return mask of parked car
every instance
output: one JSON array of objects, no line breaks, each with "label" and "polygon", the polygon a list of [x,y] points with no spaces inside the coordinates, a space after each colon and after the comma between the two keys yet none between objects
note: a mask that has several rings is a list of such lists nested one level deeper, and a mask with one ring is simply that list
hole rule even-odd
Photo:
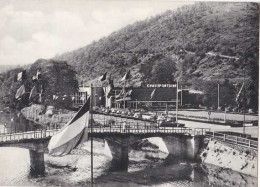
[{"label": "parked car", "polygon": [[142,117],[141,113],[134,113],[133,117],[136,118],[142,118]]},{"label": "parked car", "polygon": [[177,123],[173,122],[166,121],[162,121],[160,125],[162,127],[177,127]]},{"label": "parked car", "polygon": [[134,113],[130,111],[127,113],[127,116],[134,116]]},{"label": "parked car", "polygon": [[114,107],[112,110],[111,108],[111,113],[116,113],[117,111]]},{"label": "parked car", "polygon": [[104,113],[109,114],[110,113],[110,109],[106,109],[104,112]]},{"label": "parked car", "polygon": [[162,121],[166,120],[166,117],[162,115],[157,117],[157,121]]}]

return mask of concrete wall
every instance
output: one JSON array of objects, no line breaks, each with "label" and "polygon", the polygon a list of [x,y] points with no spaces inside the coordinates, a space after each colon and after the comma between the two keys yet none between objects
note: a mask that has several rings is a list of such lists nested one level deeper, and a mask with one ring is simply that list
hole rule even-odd
[{"label": "concrete wall", "polygon": [[44,139],[40,140],[28,140],[23,142],[11,143],[13,142],[2,144],[1,143],[0,147],[15,147],[29,149],[30,161],[30,175],[33,176],[44,175],[45,170],[44,161],[44,151],[45,151],[49,141],[49,139]]},{"label": "concrete wall", "polygon": [[45,171],[44,160],[44,152],[40,152],[31,150],[29,150],[30,158],[30,175],[33,176],[43,175]]}]

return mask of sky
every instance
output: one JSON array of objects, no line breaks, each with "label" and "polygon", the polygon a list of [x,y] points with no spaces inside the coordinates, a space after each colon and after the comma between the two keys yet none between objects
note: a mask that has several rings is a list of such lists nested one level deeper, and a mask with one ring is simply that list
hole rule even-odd
[{"label": "sky", "polygon": [[144,20],[150,17],[164,12],[167,10],[173,10],[183,5],[192,4],[189,2],[179,2],[168,0],[138,0],[102,0],[18,0],[0,0],[0,65],[21,65],[33,63],[40,58],[48,59],[60,54],[83,47],[109,34],[137,21]]}]

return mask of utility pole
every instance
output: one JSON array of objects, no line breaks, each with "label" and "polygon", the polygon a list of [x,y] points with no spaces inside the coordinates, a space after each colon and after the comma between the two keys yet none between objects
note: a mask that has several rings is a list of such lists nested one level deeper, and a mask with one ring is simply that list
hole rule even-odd
[{"label": "utility pole", "polygon": [[93,182],[94,184],[93,177],[93,117],[92,113],[93,107],[93,96],[94,98],[97,96],[93,95],[93,87],[91,82],[91,88],[90,86],[91,90],[90,105],[90,114],[91,130],[91,187],[93,187]]},{"label": "utility pole", "polygon": [[176,92],[176,123],[178,123],[178,81],[177,79]]},{"label": "utility pole", "polygon": [[183,95],[182,88],[182,84],[181,86],[181,107],[183,103],[182,99],[183,97],[182,93]]},{"label": "utility pole", "polygon": [[220,106],[219,105],[219,100],[220,102],[219,97],[219,83],[218,86],[218,110]]},{"label": "utility pole", "polygon": [[245,90],[246,92],[245,85],[245,68],[244,71],[244,78],[243,76],[244,88],[243,87],[244,91],[243,94],[244,92],[243,97],[243,113],[244,117],[243,122],[243,135],[245,138],[245,115],[246,101],[246,94]]}]

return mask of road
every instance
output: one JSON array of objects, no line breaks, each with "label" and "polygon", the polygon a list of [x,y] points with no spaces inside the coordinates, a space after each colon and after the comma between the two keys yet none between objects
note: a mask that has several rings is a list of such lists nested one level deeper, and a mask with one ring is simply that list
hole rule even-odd
[{"label": "road", "polygon": [[[198,111],[194,110],[194,111],[181,110],[177,112],[180,116],[180,118],[182,114],[182,116],[191,117],[197,117],[201,118],[202,117],[206,119],[208,118],[208,112],[206,111]],[[239,114],[227,113],[226,116],[226,120],[230,120],[243,121],[244,117],[243,114]],[[213,119],[222,119],[224,122],[224,118],[225,114],[222,112],[211,112],[210,118]],[[245,118],[247,122],[248,121],[253,121],[258,120],[258,116],[252,115],[247,114]],[[175,114],[175,111],[171,111],[168,113],[172,114]]]},{"label": "road", "polygon": [[[243,133],[243,127],[233,127],[221,125],[217,125],[206,123],[197,122],[191,121],[182,120],[178,120],[179,123],[184,123],[186,128],[187,127],[194,129],[195,128],[210,128],[212,132],[213,131],[229,131]],[[245,127],[245,132],[246,134],[250,134],[253,137],[258,137],[258,126],[254,126],[250,127]]]}]

